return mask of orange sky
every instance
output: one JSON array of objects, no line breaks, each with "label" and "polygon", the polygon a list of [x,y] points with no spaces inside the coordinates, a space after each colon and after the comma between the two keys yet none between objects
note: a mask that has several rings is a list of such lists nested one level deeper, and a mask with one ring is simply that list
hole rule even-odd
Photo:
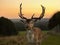
[{"label": "orange sky", "polygon": [[0,0],[0,17],[3,16],[9,18],[19,18],[18,14],[19,12],[19,5],[22,1],[23,5],[22,6],[23,10],[22,10],[25,17],[30,18],[34,12],[35,14],[35,16],[38,17],[41,13],[42,9],[41,11],[41,5],[40,7],[41,3],[46,9],[46,12],[44,18],[50,18],[55,12],[60,11],[60,5],[59,7],[60,3],[60,0]]}]

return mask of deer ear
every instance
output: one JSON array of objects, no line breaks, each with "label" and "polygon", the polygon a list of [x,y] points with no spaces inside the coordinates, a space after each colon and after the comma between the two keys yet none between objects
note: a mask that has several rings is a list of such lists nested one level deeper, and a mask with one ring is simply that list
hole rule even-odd
[{"label": "deer ear", "polygon": [[25,22],[23,20],[19,20],[23,23]]}]

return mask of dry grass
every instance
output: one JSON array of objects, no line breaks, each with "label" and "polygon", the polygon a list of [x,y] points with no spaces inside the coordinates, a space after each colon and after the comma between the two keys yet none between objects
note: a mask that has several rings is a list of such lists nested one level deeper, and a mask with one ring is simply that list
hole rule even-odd
[{"label": "dry grass", "polygon": [[[26,37],[26,32],[19,32],[19,34],[15,36],[12,36],[0,37],[0,45],[28,45],[28,43]],[[45,33],[44,32],[44,34],[45,34]]]},{"label": "dry grass", "polygon": [[25,35],[15,35],[17,36],[12,36],[0,37],[0,45],[26,45],[27,44],[26,41],[27,41]]}]

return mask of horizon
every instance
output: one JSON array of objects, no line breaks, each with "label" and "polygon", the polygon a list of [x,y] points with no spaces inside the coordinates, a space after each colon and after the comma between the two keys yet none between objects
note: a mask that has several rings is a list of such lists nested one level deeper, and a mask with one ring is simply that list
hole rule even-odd
[{"label": "horizon", "polygon": [[60,5],[59,7],[60,1],[60,0],[36,0],[38,1],[34,0],[21,0],[23,1],[19,0],[0,0],[0,6],[1,4],[0,9],[0,17],[3,16],[10,19],[20,19],[19,15],[18,17],[19,10],[19,6],[21,2],[22,4],[22,11],[25,17],[30,18],[34,12],[35,14],[34,18],[35,17],[39,17],[40,13],[41,15],[42,10],[41,9],[41,5],[42,5],[46,8],[45,12],[46,10],[44,18],[50,18],[55,12],[60,11]]}]

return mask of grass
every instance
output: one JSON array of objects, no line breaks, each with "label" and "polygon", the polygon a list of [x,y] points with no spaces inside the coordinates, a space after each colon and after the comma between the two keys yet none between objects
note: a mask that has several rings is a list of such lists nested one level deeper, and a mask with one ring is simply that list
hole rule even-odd
[{"label": "grass", "polygon": [[19,34],[15,36],[12,36],[0,37],[0,45],[26,45],[26,41],[25,32],[23,31],[24,32],[19,32]]},{"label": "grass", "polygon": [[21,31],[17,34],[21,36],[23,35],[23,37],[26,33],[26,31]]},{"label": "grass", "polygon": [[[0,45],[27,45],[26,34],[25,36],[26,32],[25,31],[21,32],[23,31],[19,32],[19,34],[15,36],[11,36],[7,37],[9,36],[4,37],[0,37]],[[43,40],[41,44],[44,45],[60,45],[60,35],[49,35],[48,37]],[[46,32],[48,31],[43,31],[44,34],[48,33]]]},{"label": "grass", "polygon": [[49,35],[48,38],[47,38],[42,41],[42,45],[60,45],[60,35]]}]

